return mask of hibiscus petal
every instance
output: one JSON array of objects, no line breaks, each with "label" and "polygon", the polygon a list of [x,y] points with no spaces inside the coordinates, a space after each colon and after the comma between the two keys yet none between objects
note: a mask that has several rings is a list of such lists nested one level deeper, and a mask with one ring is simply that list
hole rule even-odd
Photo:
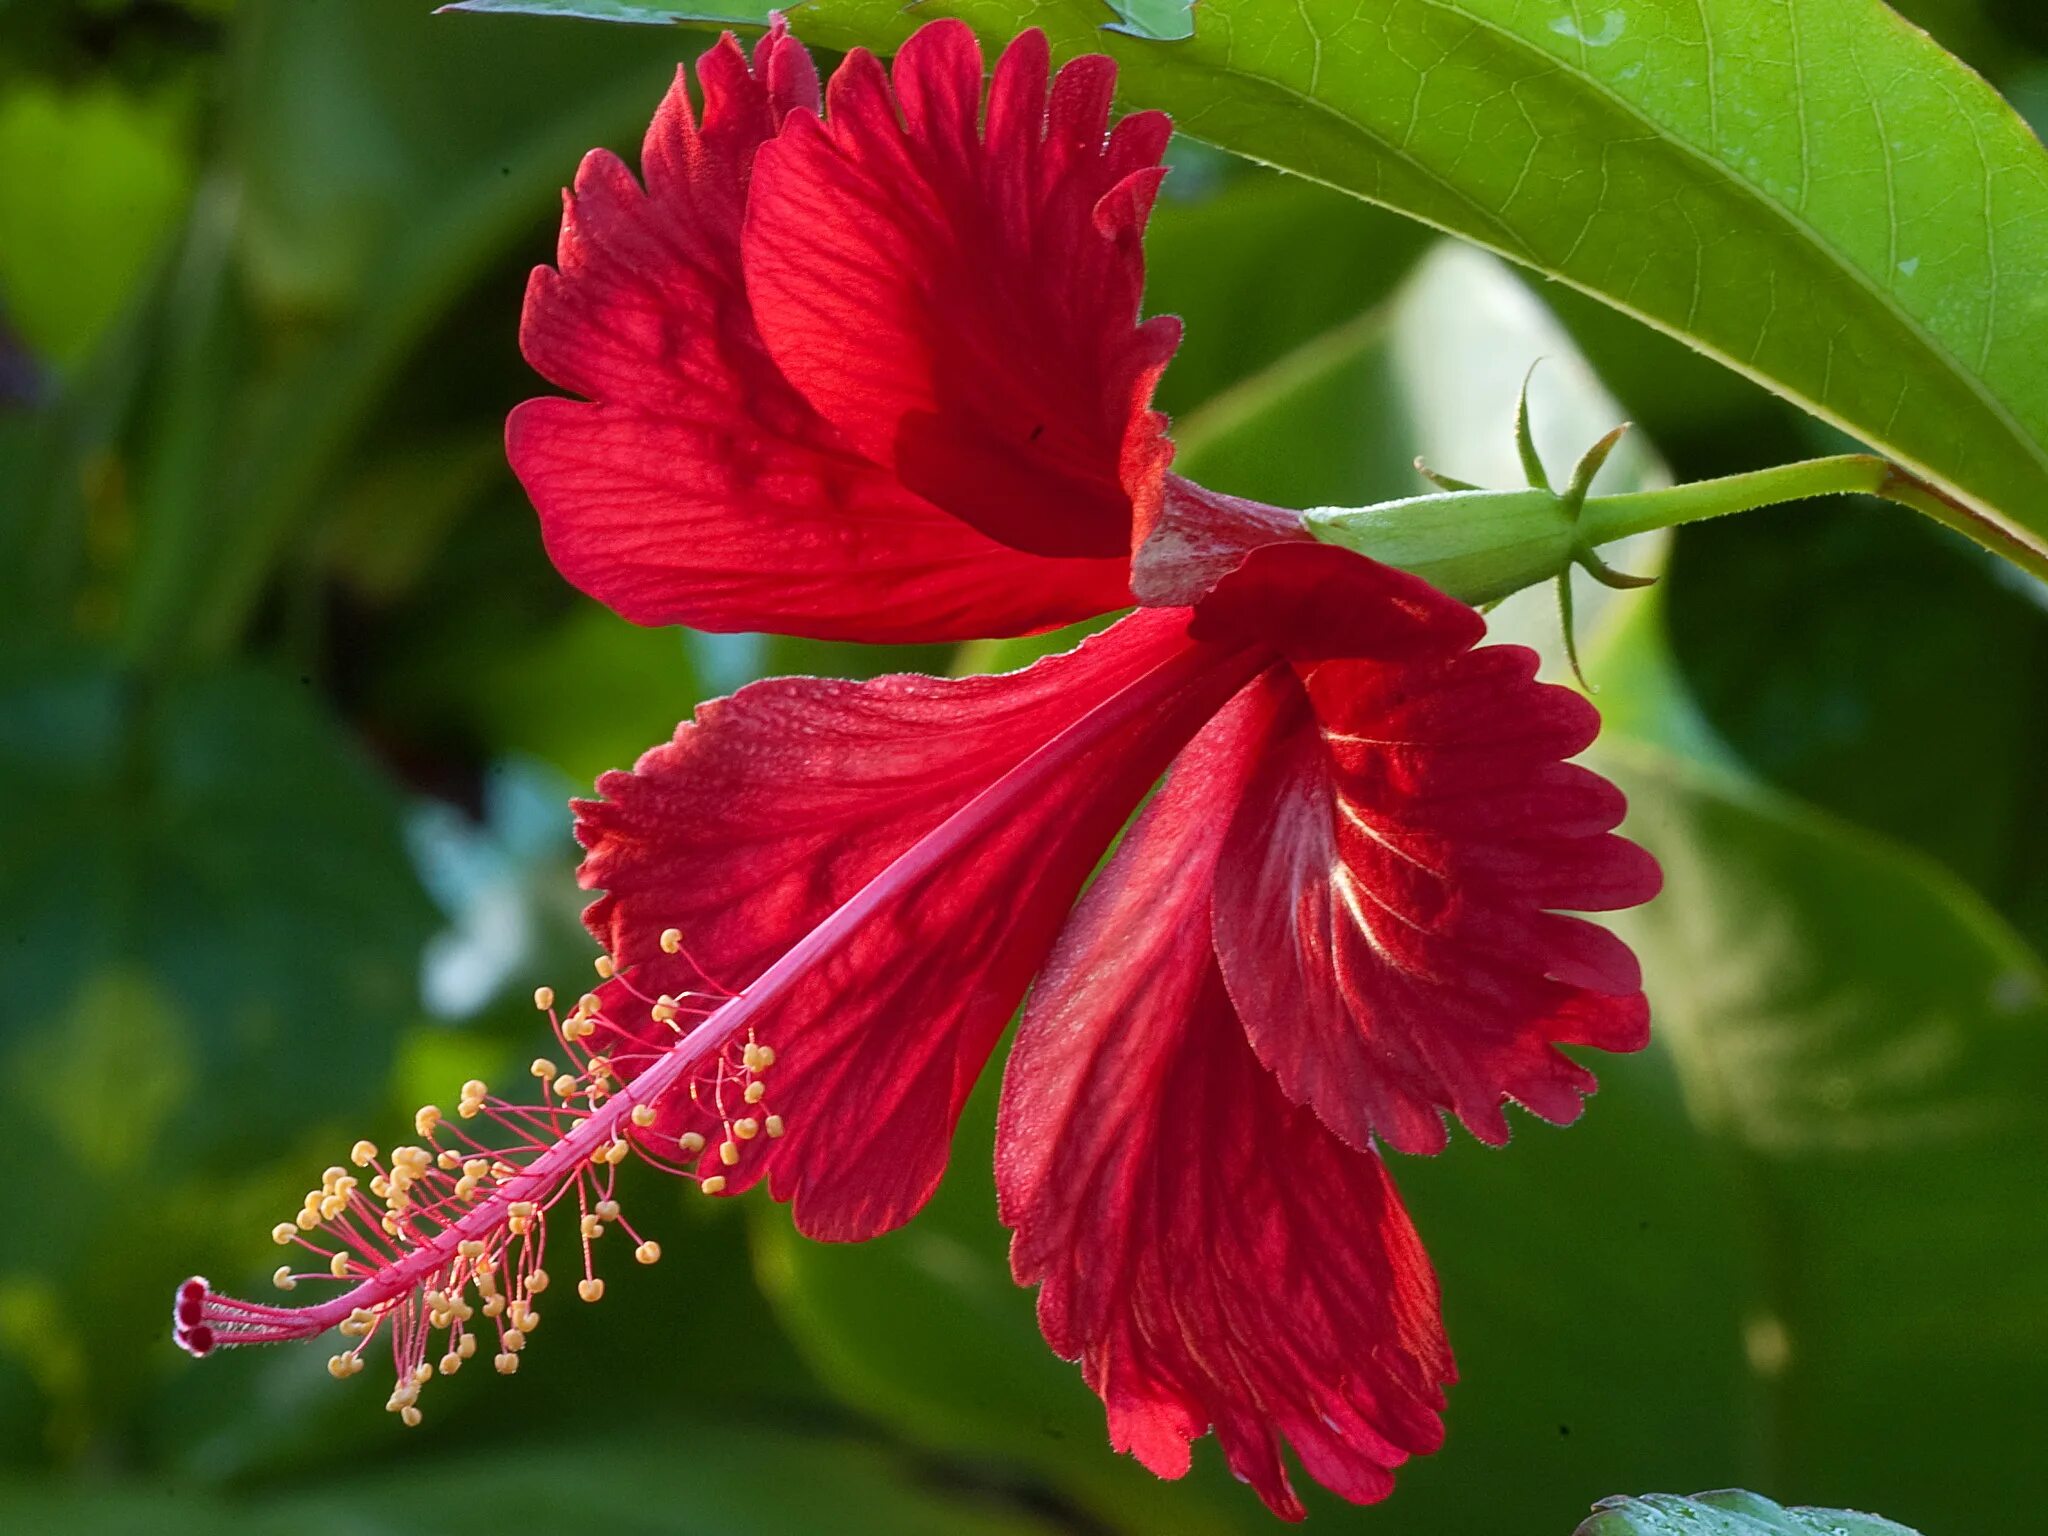
[{"label": "hibiscus petal", "polygon": [[1378,1155],[1346,1146],[1309,1111],[1290,1102],[1251,1051],[1214,964],[1209,897],[1231,812],[1275,720],[1296,708],[1293,679],[1276,671],[1246,690],[1177,760],[1170,779],[1083,902],[1030,1001],[1007,1072],[998,1138],[998,1184],[1004,1220],[1015,1229],[1012,1264],[1019,1282],[1041,1284],[1039,1319],[1054,1350],[1075,1359],[1106,1404],[1112,1442],[1164,1477],[1187,1471],[1190,1441],[1214,1425],[1229,1463],[1282,1517],[1302,1517],[1279,1452],[1284,1438],[1315,1480],[1357,1503],[1385,1497],[1398,1464],[1441,1443],[1442,1386],[1454,1378],[1432,1269]]},{"label": "hibiscus petal", "polygon": [[[1246,653],[1189,642],[1185,611],[1148,610],[1070,652],[1013,675],[948,680],[900,675],[861,683],[792,679],[762,682],[707,707],[632,770],[600,779],[602,800],[578,803],[578,834],[589,851],[581,878],[607,891],[586,914],[591,928],[641,991],[680,993],[709,977],[725,988],[781,987],[756,1020],[756,1038],[776,1049],[771,1105],[790,1130],[723,1172],[737,1191],[765,1174],[808,1234],[841,1240],[869,1236],[908,1219],[937,1183],[960,1107],[1095,862],[1175,751],[1259,664]],[[681,1105],[650,1129],[654,1142],[702,1125]],[[667,1044],[653,1037],[607,1044],[631,1071],[633,1052]],[[687,953],[664,954],[658,936],[680,929]]]},{"label": "hibiscus petal", "polygon": [[520,333],[527,359],[551,381],[586,398],[528,400],[507,421],[508,457],[539,513],[548,552],[568,580],[636,622],[879,641],[938,640],[1043,629],[1128,603],[1123,560],[1044,559],[1005,547],[902,485],[893,471],[856,451],[785,379],[762,342],[741,277],[741,229],[757,152],[793,111],[806,121],[819,96],[808,54],[778,26],[761,43],[752,66],[728,34],[697,65],[705,103],[700,123],[681,72],[645,136],[645,191],[616,157],[599,150],[585,159],[565,207],[556,268],[535,269]]},{"label": "hibiscus petal", "polygon": [[1257,553],[1203,605],[1196,633],[1216,633],[1284,608],[1298,621],[1288,643],[1303,688],[1259,749],[1262,763],[1232,821],[1216,892],[1217,948],[1223,974],[1256,1049],[1288,1094],[1358,1147],[1377,1137],[1404,1151],[1433,1152],[1445,1145],[1444,1109],[1491,1144],[1509,1139],[1503,1103],[1511,1098],[1553,1122],[1575,1119],[1596,1080],[1557,1044],[1633,1051],[1646,1041],[1648,1015],[1635,958],[1612,933],[1565,913],[1620,909],[1650,899],[1661,878],[1649,855],[1612,832],[1626,806],[1611,783],[1563,759],[1585,748],[1598,729],[1597,712],[1571,690],[1535,682],[1536,656],[1522,647],[1470,648],[1483,627],[1467,609],[1436,623],[1432,603],[1403,588],[1390,606],[1386,568],[1338,552],[1294,546]]},{"label": "hibiscus petal", "polygon": [[1133,496],[1147,497],[1170,456],[1148,399],[1179,338],[1176,320],[1138,321],[1143,279],[1141,240],[1170,126],[1160,113],[1133,114],[1106,130],[1115,66],[1102,56],[1074,60],[1047,89],[1048,49],[1042,32],[1023,32],[996,64],[982,129],[982,57],[970,28],[950,19],[923,27],[899,51],[891,80],[872,56],[856,49],[830,82],[826,122],[800,116],[760,156],[745,235],[746,280],[764,338],[787,378],[867,458],[893,467],[906,485],[1003,544],[1044,556],[1129,559]]}]

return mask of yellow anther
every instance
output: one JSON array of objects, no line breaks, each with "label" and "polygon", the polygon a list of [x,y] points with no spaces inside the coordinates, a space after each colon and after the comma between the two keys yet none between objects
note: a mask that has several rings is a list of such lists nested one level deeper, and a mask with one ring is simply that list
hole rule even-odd
[{"label": "yellow anther", "polygon": [[414,1145],[407,1145],[394,1149],[392,1156],[395,1171],[402,1170],[410,1174],[415,1174],[428,1168],[433,1163],[433,1153],[426,1148]]},{"label": "yellow anther", "polygon": [[551,987],[543,985],[536,988],[533,995],[534,1006],[537,1010],[545,1012],[553,1008],[555,1003],[555,993]]},{"label": "yellow anther", "polygon": [[350,1262],[348,1254],[344,1251],[335,1253],[330,1260],[330,1273],[333,1278],[340,1279],[347,1278],[350,1271]]},{"label": "yellow anther", "polygon": [[470,1158],[463,1163],[462,1168],[465,1176],[480,1180],[491,1170],[488,1160],[481,1158]]},{"label": "yellow anther", "polygon": [[744,1100],[749,1104],[758,1104],[765,1097],[766,1089],[765,1083],[757,1080],[748,1084],[744,1091]]},{"label": "yellow anther", "polygon": [[672,955],[676,954],[680,951],[682,940],[682,935],[679,929],[671,927],[663,931],[660,936],[660,946],[663,952]]},{"label": "yellow anther", "polygon": [[422,1412],[417,1406],[407,1405],[400,1410],[400,1416],[402,1423],[408,1427],[417,1427],[422,1421]]},{"label": "yellow anther", "polygon": [[580,1225],[581,1236],[587,1240],[599,1238],[603,1235],[605,1228],[602,1222],[593,1214],[587,1214],[582,1217]]},{"label": "yellow anther", "polygon": [[635,1260],[644,1265],[655,1264],[661,1256],[661,1250],[657,1242],[650,1240],[641,1243],[634,1251]]},{"label": "yellow anther", "polygon": [[354,1336],[367,1336],[375,1325],[376,1319],[374,1314],[365,1308],[358,1307],[352,1310],[348,1317],[339,1325],[339,1331]]},{"label": "yellow anther", "polygon": [[734,1122],[732,1126],[733,1134],[741,1140],[749,1140],[758,1134],[760,1127],[758,1121],[751,1117],[745,1117]]},{"label": "yellow anther", "polygon": [[565,1099],[573,1097],[577,1091],[579,1084],[578,1078],[570,1073],[564,1072],[555,1077],[551,1086],[557,1095]]},{"label": "yellow anther", "polygon": [[514,1353],[508,1351],[498,1353],[494,1358],[494,1364],[497,1371],[501,1374],[511,1375],[515,1373],[519,1364],[518,1356]]},{"label": "yellow anther", "polygon": [[478,1185],[478,1180],[474,1177],[466,1174],[455,1182],[454,1196],[457,1200],[468,1201],[474,1198]]},{"label": "yellow anther", "polygon": [[459,1370],[463,1358],[458,1352],[451,1350],[443,1356],[440,1362],[440,1375],[451,1376]]},{"label": "yellow anther", "polygon": [[601,979],[608,980],[614,977],[616,973],[616,965],[609,954],[601,954],[595,958],[594,967],[596,973]]},{"label": "yellow anther", "polygon": [[467,1360],[473,1357],[477,1348],[476,1335],[466,1332],[457,1343],[456,1352],[461,1359]]},{"label": "yellow anther", "polygon": [[557,1068],[553,1062],[543,1057],[536,1057],[530,1065],[529,1072],[534,1078],[543,1080],[553,1078],[557,1073]]},{"label": "yellow anther", "polygon": [[674,1002],[664,996],[649,1010],[652,1020],[659,1023],[669,1023],[675,1018],[678,1010]]},{"label": "yellow anther", "polygon": [[537,1295],[546,1291],[550,1283],[550,1277],[544,1269],[536,1268],[528,1276],[525,1283],[525,1289],[529,1294]]},{"label": "yellow anther", "polygon": [[509,1216],[515,1219],[522,1219],[531,1220],[537,1213],[537,1204],[530,1200],[512,1201],[507,1208]]},{"label": "yellow anther", "polygon": [[331,1166],[323,1172],[322,1185],[323,1192],[334,1192],[345,1183],[352,1188],[356,1181],[341,1166]]},{"label": "yellow anther", "polygon": [[501,1181],[512,1178],[519,1170],[513,1165],[501,1159],[493,1160],[489,1171],[494,1178]]},{"label": "yellow anther", "polygon": [[279,1265],[273,1276],[273,1283],[278,1290],[288,1291],[295,1289],[297,1282],[294,1278],[290,1265]]},{"label": "yellow anther", "polygon": [[594,1210],[600,1218],[606,1221],[617,1221],[621,1212],[621,1207],[617,1199],[605,1199],[596,1203]]},{"label": "yellow anther", "polygon": [[338,1380],[346,1379],[355,1372],[351,1362],[355,1357],[344,1353],[332,1356],[327,1363],[327,1368],[330,1375]]},{"label": "yellow anther", "polygon": [[750,1041],[744,1048],[742,1058],[744,1066],[748,1071],[758,1073],[766,1070],[774,1064],[776,1057],[774,1049],[767,1045]]},{"label": "yellow anther", "polygon": [[271,1234],[274,1242],[280,1245],[285,1245],[292,1241],[298,1229],[294,1222],[287,1221],[276,1224],[272,1229]]},{"label": "yellow anther", "polygon": [[780,1115],[772,1114],[766,1117],[764,1124],[765,1133],[772,1139],[782,1137],[786,1128],[783,1119]]},{"label": "yellow anther", "polygon": [[713,1175],[702,1180],[700,1186],[702,1192],[707,1195],[716,1195],[722,1193],[726,1187],[727,1181],[724,1175]]},{"label": "yellow anther", "polygon": [[398,1238],[401,1232],[401,1226],[395,1215],[388,1214],[382,1218],[380,1225],[387,1235]]},{"label": "yellow anther", "polygon": [[653,1106],[645,1103],[635,1105],[629,1114],[634,1125],[643,1129],[652,1126],[656,1118],[656,1112]]},{"label": "yellow anther", "polygon": [[348,1201],[345,1196],[336,1194],[323,1197],[319,1209],[319,1213],[323,1220],[335,1220],[347,1209]]},{"label": "yellow anther", "polygon": [[607,1148],[607,1159],[610,1164],[615,1166],[624,1162],[630,1153],[630,1145],[622,1139],[614,1139]]},{"label": "yellow anther", "polygon": [[412,1379],[416,1384],[423,1385],[432,1379],[434,1373],[432,1367],[423,1361],[413,1369]]},{"label": "yellow anther", "polygon": [[678,1146],[683,1152],[692,1154],[701,1153],[705,1145],[705,1139],[701,1134],[694,1131],[689,1131],[681,1134],[678,1138]]},{"label": "yellow anther", "polygon": [[578,1282],[578,1296],[587,1303],[594,1303],[600,1300],[604,1293],[604,1280],[597,1278],[588,1278]]},{"label": "yellow anther", "polygon": [[310,1230],[320,1224],[321,1218],[319,1210],[315,1208],[307,1208],[300,1211],[295,1219],[297,1228],[304,1230]]},{"label": "yellow anther", "polygon": [[585,993],[579,999],[575,1010],[578,1014],[586,1016],[594,1015],[600,1012],[602,1008],[601,1000],[593,993]]},{"label": "yellow anther", "polygon": [[495,1319],[505,1314],[507,1302],[502,1295],[494,1295],[487,1298],[482,1309],[483,1315],[487,1318]]},{"label": "yellow anther", "polygon": [[461,1098],[482,1100],[487,1097],[489,1092],[487,1084],[479,1079],[469,1079],[463,1085],[461,1091]]},{"label": "yellow anther", "polygon": [[469,1239],[458,1242],[457,1249],[458,1255],[464,1259],[473,1260],[481,1257],[487,1247],[481,1239]]},{"label": "yellow anther", "polygon": [[720,1161],[727,1166],[736,1165],[740,1157],[740,1149],[736,1141],[728,1139],[721,1142],[719,1149]]},{"label": "yellow anther", "polygon": [[522,1339],[522,1343],[516,1347],[523,1347],[523,1337],[536,1330],[540,1319],[536,1311],[528,1306],[511,1319],[516,1332]]},{"label": "yellow anther", "polygon": [[372,1195],[378,1198],[387,1198],[391,1193],[393,1187],[388,1177],[384,1175],[378,1175],[371,1180],[370,1189]]},{"label": "yellow anther", "polygon": [[416,1112],[414,1121],[416,1133],[423,1137],[431,1137],[441,1122],[443,1117],[438,1106],[428,1104],[420,1107]]},{"label": "yellow anther", "polygon": [[443,1150],[436,1159],[437,1166],[444,1171],[453,1171],[462,1166],[463,1160],[460,1154],[452,1150]]},{"label": "yellow anther", "polygon": [[378,1157],[378,1150],[374,1143],[367,1140],[358,1140],[353,1146],[350,1153],[351,1162],[358,1167],[366,1167]]}]

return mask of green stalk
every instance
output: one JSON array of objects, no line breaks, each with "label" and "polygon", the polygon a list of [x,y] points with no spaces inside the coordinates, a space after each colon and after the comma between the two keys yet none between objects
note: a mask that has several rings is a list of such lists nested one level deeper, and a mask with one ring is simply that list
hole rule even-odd
[{"label": "green stalk", "polygon": [[1809,497],[1858,493],[1878,497],[1915,510],[1967,537],[2043,581],[2048,581],[2048,557],[1884,458],[1866,454],[1845,454],[1662,489],[1588,498],[1578,519],[1582,545],[1592,547],[1640,533]]},{"label": "green stalk", "polygon": [[1667,488],[1594,497],[1584,492],[1612,440],[1612,433],[1587,456],[1566,492],[1536,486],[1521,490],[1485,490],[1466,486],[1361,508],[1315,508],[1303,514],[1311,534],[1411,572],[1462,600],[1482,607],[1525,587],[1555,579],[1576,563],[1609,585],[1632,586],[1641,582],[1608,569],[1593,551],[1628,536],[1792,501],[1837,494],[1866,494],[1906,506],[1965,536],[2047,584],[2048,554],[2023,542],[1902,468],[1876,455],[1850,453]]}]

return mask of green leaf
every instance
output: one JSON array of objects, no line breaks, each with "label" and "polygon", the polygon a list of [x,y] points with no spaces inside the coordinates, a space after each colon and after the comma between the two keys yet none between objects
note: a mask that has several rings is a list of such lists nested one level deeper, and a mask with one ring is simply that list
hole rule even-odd
[{"label": "green leaf", "polygon": [[1118,23],[1105,25],[1107,30],[1130,36],[1166,41],[1183,40],[1193,35],[1195,0],[1105,0],[1121,19]]},{"label": "green leaf", "polygon": [[1921,473],[1968,504],[1975,537],[1995,548],[2048,552],[2048,304],[2048,152],[1984,81],[1877,0],[1794,7],[1775,0],[1701,0],[1571,7],[1520,0],[1266,0],[1194,9],[1194,35],[1174,43],[1104,34],[1100,0],[951,0],[904,11],[891,0],[815,0],[798,22],[808,41],[892,49],[917,25],[939,15],[963,15],[994,46],[1028,24],[1045,28],[1061,54],[1106,48],[1122,62],[1125,103],[1171,110],[1187,134],[1388,205],[1573,285],[1706,352]]},{"label": "green leaf", "polygon": [[[561,1437],[522,1444],[494,1435],[484,1446],[429,1460],[395,1457],[326,1484],[297,1474],[272,1489],[226,1495],[179,1483],[125,1482],[104,1473],[87,1483],[0,1481],[0,1523],[13,1531],[59,1531],[84,1536],[405,1536],[426,1529],[465,1529],[486,1509],[514,1510],[524,1529],[605,1532],[610,1536],[811,1536],[828,1529],[844,1536],[1052,1536],[1062,1528],[1014,1503],[1001,1489],[938,1481],[911,1457],[852,1437],[721,1418],[712,1422],[636,1424],[592,1441]],[[588,1412],[605,1412],[602,1387],[592,1385]]]},{"label": "green leaf", "polygon": [[0,182],[9,190],[0,203],[0,311],[35,351],[62,365],[74,364],[87,353],[126,304],[173,228],[191,179],[180,112],[171,100],[143,101],[104,88],[67,93],[40,84],[19,86],[0,96]]},{"label": "green leaf", "polygon": [[1670,1495],[1624,1496],[1601,1501],[1594,1517],[1581,1524],[1574,1536],[1915,1536],[1909,1529],[1884,1519],[1843,1510],[1811,1508],[1786,1508],[1750,1492],[1724,1490],[1682,1498]]},{"label": "green leaf", "polygon": [[[352,467],[347,452],[377,413],[411,424],[432,416],[427,401],[395,392],[402,367],[483,272],[531,229],[530,260],[546,254],[556,194],[591,145],[634,142],[673,71],[677,39],[653,49],[644,36],[601,27],[559,32],[436,21],[413,0],[311,6],[256,0],[237,24],[226,93],[224,163],[202,191],[188,237],[165,373],[176,382],[153,399],[152,457],[135,471],[141,532],[124,619],[126,640],[137,655],[220,656],[234,644],[295,537],[324,510],[324,494]],[[501,335],[508,354],[516,326],[516,289]],[[545,81],[545,89],[508,91],[506,80]]]},{"label": "green leaf", "polygon": [[763,21],[760,11],[744,6],[681,9],[676,7],[635,3],[631,0],[458,0],[438,7],[437,13],[456,12],[526,14],[650,25],[669,25],[698,22],[758,25]]},{"label": "green leaf", "polygon": [[1752,1206],[1743,1347],[1772,1449],[1767,1469],[1775,1482],[1851,1493],[1857,1502],[1968,1528],[1992,1524],[1999,1509],[2048,1499],[2048,1474],[2029,1473],[1989,1491],[1964,1468],[1935,1467],[1920,1452],[1973,1424],[1978,1455],[2028,1412],[2048,1363],[2048,1322],[2019,1299],[2048,1285],[2048,1194],[2032,1175],[2035,1107],[2048,1089],[2048,972],[2035,952],[1983,901],[1930,859],[1764,788],[1714,752],[1694,756],[1699,734],[1663,643],[1660,597],[1636,599],[1599,651],[1607,726],[1596,760],[1630,795],[1631,829],[1664,863],[1668,888],[1659,900],[1618,922],[1643,959],[1660,1038],[1678,1060],[1688,1111]]},{"label": "green leaf", "polygon": [[47,1405],[39,1435],[0,1454],[72,1456],[113,1424],[146,1377],[171,1361],[159,1351],[163,1286],[192,1271],[250,1253],[266,1211],[291,1200],[304,1170],[280,1187],[259,1159],[379,1097],[387,1044],[415,1008],[417,954],[434,920],[399,837],[399,798],[300,685],[246,669],[146,684],[89,655],[10,655],[0,674],[0,972],[0,1155],[17,1167],[55,1158],[64,1168],[63,1220],[52,1220],[48,1188],[35,1180],[0,1183],[0,1219],[14,1235],[0,1255],[0,1352],[25,1358]]},{"label": "green leaf", "polygon": [[[1667,608],[1673,656],[1705,719],[1757,777],[1832,812],[1926,852],[1971,883],[2040,943],[2048,942],[2048,878],[2044,878],[2039,808],[2048,789],[2048,715],[2036,706],[2048,693],[2048,613],[1979,552],[1952,544],[1891,508],[1867,502],[1813,503],[1685,531],[1673,565]],[[1955,792],[1958,764],[1968,764],[1969,793]]]}]

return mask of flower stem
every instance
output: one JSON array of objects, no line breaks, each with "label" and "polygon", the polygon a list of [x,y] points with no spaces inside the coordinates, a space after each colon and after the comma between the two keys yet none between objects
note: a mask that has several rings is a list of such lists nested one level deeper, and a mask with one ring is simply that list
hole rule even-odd
[{"label": "flower stem", "polygon": [[2048,581],[2048,554],[2024,542],[1886,459],[1868,454],[1844,454],[1662,489],[1589,498],[1584,505],[1579,524],[1584,545],[1595,546],[1637,534],[1807,497],[1856,493],[1871,495],[1911,508],[1962,534],[2042,580]]}]

